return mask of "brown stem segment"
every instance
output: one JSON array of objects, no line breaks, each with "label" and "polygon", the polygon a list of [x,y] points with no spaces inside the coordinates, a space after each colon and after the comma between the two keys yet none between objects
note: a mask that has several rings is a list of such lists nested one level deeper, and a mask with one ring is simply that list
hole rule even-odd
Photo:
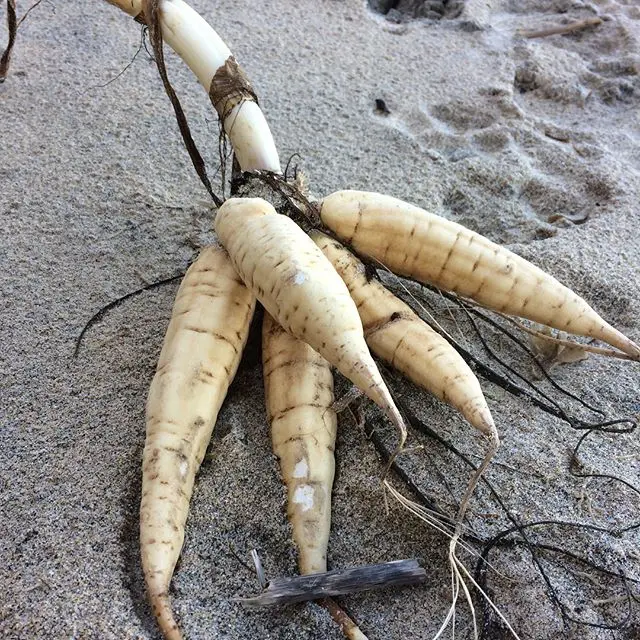
[{"label": "brown stem segment", "polygon": [[333,598],[325,598],[319,602],[329,613],[341,630],[347,640],[368,640],[362,632],[357,625],[341,607],[337,603]]},{"label": "brown stem segment", "polygon": [[15,42],[17,30],[17,21],[15,0],[7,0],[7,21],[9,37],[7,46],[0,58],[0,83],[4,82],[10,66],[11,56]]}]

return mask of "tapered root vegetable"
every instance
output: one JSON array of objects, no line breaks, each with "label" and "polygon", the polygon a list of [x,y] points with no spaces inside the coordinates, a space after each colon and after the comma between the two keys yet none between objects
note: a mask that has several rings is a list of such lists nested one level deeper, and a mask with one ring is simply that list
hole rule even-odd
[{"label": "tapered root vegetable", "polygon": [[348,243],[360,254],[378,261],[397,274],[404,275],[472,299],[493,310],[525,318],[564,331],[601,340],[619,349],[635,359],[640,359],[640,347],[606,322],[580,297],[547,273],[515,254],[467,228],[392,197],[375,193],[354,191],[338,191],[322,200],[320,214],[323,223],[342,240]]},{"label": "tapered root vegetable", "polygon": [[[160,22],[163,38],[190,68],[208,93],[232,145],[242,171],[264,170],[280,173],[281,169],[278,155],[271,132],[248,79],[227,46],[211,26],[201,16],[182,0],[162,0],[160,4]],[[106,0],[125,12],[144,21],[144,0]]]},{"label": "tapered root vegetable", "polygon": [[411,308],[375,280],[368,280],[364,265],[340,243],[319,232],[312,232],[311,236],[345,282],[360,314],[367,343],[372,351],[385,362],[397,369],[415,383],[458,410],[470,423],[488,436],[496,437],[495,425],[478,380],[466,363],[452,346],[413,312]]},{"label": "tapered root vegetable", "polygon": [[285,331],[265,312],[262,336],[263,370],[267,413],[271,429],[273,450],[280,463],[282,478],[287,487],[288,497],[287,513],[292,526],[293,539],[298,549],[298,562],[301,575],[327,571],[326,557],[331,517],[331,496],[334,474],[334,451],[337,423],[336,412],[331,408],[334,401],[333,378],[329,363],[308,345]]},{"label": "tapered root vegetable", "polygon": [[312,347],[349,379],[382,409],[397,428],[402,446],[406,437],[404,422],[367,348],[359,315],[345,284],[313,241],[288,217],[278,214],[270,203],[258,198],[252,199],[234,198],[226,201],[218,211],[215,222],[216,233],[227,250],[238,273],[242,279],[280,326]]},{"label": "tapered root vegetable", "polygon": [[[333,377],[329,363],[306,343],[294,337],[278,325],[269,314],[264,313],[262,340],[263,367],[266,407],[271,430],[273,450],[280,462],[281,474],[287,489],[287,511],[293,538],[298,550],[298,564],[301,575],[327,572],[327,551],[331,520],[331,496],[335,469],[334,452],[338,416],[332,408],[334,402]],[[326,598],[321,602],[340,626],[348,640],[367,640],[353,620],[331,599]]]},{"label": "tapered root vegetable", "polygon": [[203,251],[187,272],[178,291],[156,372],[150,388],[146,413],[147,433],[143,456],[142,500],[140,510],[140,542],[143,572],[153,610],[165,638],[177,640],[182,637],[171,610],[168,592],[170,581],[183,544],[185,525],[196,473],[203,459],[221,405],[239,364],[255,306],[255,299],[237,275],[225,250],[219,246],[211,246]]}]

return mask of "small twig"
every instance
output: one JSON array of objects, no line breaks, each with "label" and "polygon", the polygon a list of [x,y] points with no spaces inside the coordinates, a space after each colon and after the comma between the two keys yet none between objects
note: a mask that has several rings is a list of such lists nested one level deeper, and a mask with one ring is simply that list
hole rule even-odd
[{"label": "small twig", "polygon": [[327,597],[395,586],[403,586],[420,584],[426,581],[426,572],[414,558],[354,568],[335,570],[324,573],[301,576],[276,578],[270,581],[267,588],[260,595],[248,598],[240,598],[236,600],[247,607],[265,607],[277,605],[282,606],[312,600],[320,600]]},{"label": "small twig", "polygon": [[[617,596],[613,596],[609,598],[592,600],[592,605],[597,606],[612,604],[618,604],[622,602],[628,602],[628,595],[621,595]],[[597,587],[600,584],[594,581]]]},{"label": "small twig", "polygon": [[259,585],[262,589],[266,588],[268,584],[268,580],[266,578],[260,557],[256,549],[252,549],[250,554],[255,566],[255,569]]},{"label": "small twig", "polygon": [[9,69],[12,51],[15,43],[17,28],[16,7],[15,0],[7,0],[7,24],[9,36],[7,46],[0,58],[0,83],[4,82]]},{"label": "small twig", "polygon": [[536,38],[550,36],[550,35],[567,34],[575,32],[592,26],[599,26],[603,21],[600,17],[592,17],[564,25],[560,25],[539,30],[527,31],[519,31],[518,35],[527,38]]}]

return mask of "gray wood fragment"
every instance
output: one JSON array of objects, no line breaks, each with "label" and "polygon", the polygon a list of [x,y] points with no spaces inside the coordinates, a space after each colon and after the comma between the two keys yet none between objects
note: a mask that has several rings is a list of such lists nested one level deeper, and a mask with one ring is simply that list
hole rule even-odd
[{"label": "gray wood fragment", "polygon": [[414,558],[366,566],[334,570],[324,573],[301,576],[275,578],[269,581],[265,590],[257,596],[236,599],[243,605],[251,608],[287,605],[317,599],[374,589],[420,584],[426,581],[426,572]]}]

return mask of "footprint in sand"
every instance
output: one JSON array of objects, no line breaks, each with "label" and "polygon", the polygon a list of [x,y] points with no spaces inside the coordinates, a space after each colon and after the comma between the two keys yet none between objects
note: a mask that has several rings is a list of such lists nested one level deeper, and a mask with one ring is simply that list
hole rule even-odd
[{"label": "footprint in sand", "polygon": [[[525,39],[517,34],[518,29],[539,29],[595,15],[584,3],[559,0],[494,1],[488,28],[478,37],[486,37],[510,50],[515,61],[513,85],[488,86],[471,95],[444,102],[414,104],[403,111],[380,119],[416,142],[425,155],[442,166],[447,180],[441,181],[442,207],[455,220],[473,228],[487,228],[486,221],[478,218],[478,210],[501,212],[491,222],[491,238],[503,243],[541,239],[556,235],[560,229],[588,223],[591,218],[607,214],[625,194],[625,183],[612,165],[608,141],[566,109],[610,109],[609,105],[635,101],[640,95],[638,53],[638,37],[632,34],[628,23],[636,20],[634,7],[612,2],[600,2],[601,9],[612,14],[594,30],[545,38]],[[466,20],[473,3],[459,20]]]},{"label": "footprint in sand", "polygon": [[[486,222],[476,219],[477,202],[485,203],[480,209],[501,212],[492,223],[492,237],[501,242],[541,239],[555,235],[559,229],[586,223],[591,217],[602,214],[622,191],[615,176],[597,166],[599,158],[606,159],[596,134],[559,126],[548,120],[529,115],[517,106],[512,95],[501,89],[488,89],[467,102],[458,100],[415,109],[409,112],[397,128],[416,141],[427,155],[445,164],[452,183],[442,203],[456,221],[474,228],[482,228]],[[584,157],[594,161],[586,165]]]},{"label": "footprint in sand", "polygon": [[594,22],[589,26],[570,33],[524,38],[514,51],[519,61],[514,82],[516,89],[522,93],[534,92],[539,97],[569,104],[585,105],[589,100],[599,99],[606,104],[624,103],[635,104],[640,100],[640,8],[636,2],[615,2],[611,0],[602,0],[593,4],[580,2],[519,2],[517,8],[511,2],[512,14],[527,13],[527,24],[520,24],[521,34],[543,34],[553,28]]}]

